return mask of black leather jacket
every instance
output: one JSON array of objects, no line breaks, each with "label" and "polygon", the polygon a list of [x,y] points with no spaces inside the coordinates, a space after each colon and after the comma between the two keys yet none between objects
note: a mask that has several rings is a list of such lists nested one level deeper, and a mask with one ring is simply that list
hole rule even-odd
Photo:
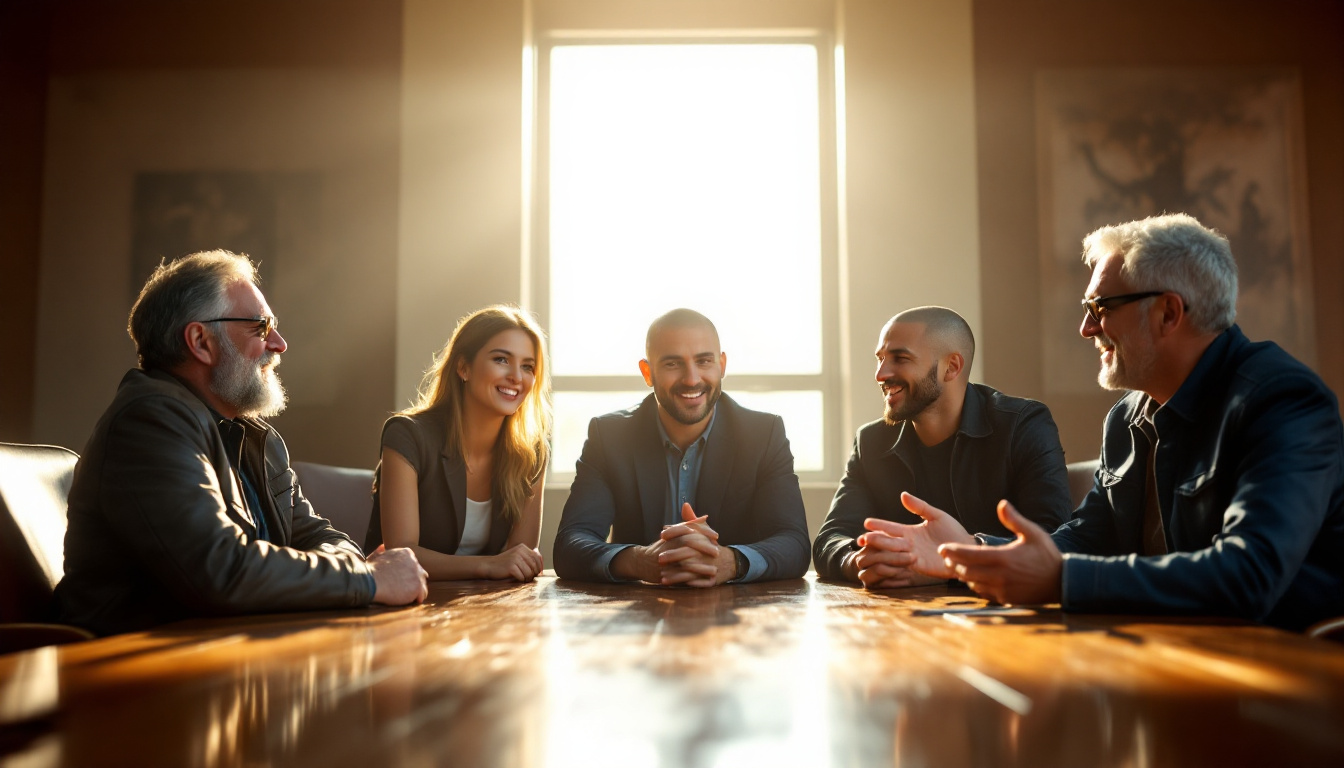
[{"label": "black leather jacket", "polygon": [[1250,343],[1235,324],[1215,340],[1174,396],[1155,416],[1159,440],[1157,481],[1169,554],[1139,558],[1146,478],[1146,442],[1134,425],[1148,396],[1137,392],[1126,395],[1112,408],[1105,423],[1101,461],[1094,486],[1071,520],[1052,535],[1065,556],[1062,578],[1063,608],[1076,611],[1228,615],[1295,629],[1344,612],[1344,435],[1337,399],[1316,374],[1271,342]]},{"label": "black leather jacket", "polygon": [[[968,385],[960,425],[953,439],[951,478],[956,510],[949,510],[970,533],[1009,534],[996,517],[998,500],[1007,498],[1023,515],[1050,531],[1066,519],[1070,508],[1066,465],[1058,431],[1047,407],[1038,401],[1008,396],[980,383]],[[854,549],[854,539],[864,532],[863,519],[873,517],[917,525],[921,520],[899,502],[902,490],[918,495],[916,433],[904,422],[891,426],[879,419],[858,429],[848,466],[813,546],[813,562],[820,577],[843,579],[841,564],[845,555]]]},{"label": "black leather jacket", "polygon": [[247,420],[242,460],[250,467],[249,476],[266,478],[257,488],[272,543],[258,540],[217,425],[218,416],[170,373],[128,371],[77,465],[70,494],[63,579],[55,590],[61,620],[103,634],[131,631],[190,616],[364,606],[372,600],[376,583],[356,544],[316,515],[301,491],[282,439],[261,420]]}]

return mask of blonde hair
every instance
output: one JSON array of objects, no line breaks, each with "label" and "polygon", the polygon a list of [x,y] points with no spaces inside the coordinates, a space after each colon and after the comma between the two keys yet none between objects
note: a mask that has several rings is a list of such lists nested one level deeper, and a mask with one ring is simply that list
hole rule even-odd
[{"label": "blonde hair", "polygon": [[489,340],[502,332],[517,329],[527,334],[535,347],[534,383],[515,413],[505,418],[494,446],[492,488],[492,497],[504,518],[512,522],[518,519],[535,483],[547,465],[552,421],[551,384],[543,330],[529,314],[514,306],[494,305],[476,311],[460,319],[452,335],[423,378],[416,403],[403,412],[403,416],[439,410],[447,421],[447,453],[465,459],[463,430],[464,382],[456,373],[463,361],[469,365]]}]

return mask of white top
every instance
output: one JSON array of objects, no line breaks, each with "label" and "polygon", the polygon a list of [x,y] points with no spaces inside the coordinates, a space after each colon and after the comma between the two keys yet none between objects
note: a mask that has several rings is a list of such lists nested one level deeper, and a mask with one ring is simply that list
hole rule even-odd
[{"label": "white top", "polygon": [[491,522],[490,518],[492,504],[491,500],[483,501],[475,501],[468,498],[466,502],[466,519],[461,539],[455,555],[478,555],[484,550],[488,543],[490,534]]}]

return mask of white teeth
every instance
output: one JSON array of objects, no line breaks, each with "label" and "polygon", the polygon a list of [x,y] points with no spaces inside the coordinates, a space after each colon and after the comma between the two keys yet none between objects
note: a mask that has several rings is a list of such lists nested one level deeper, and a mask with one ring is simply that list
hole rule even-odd
[{"label": "white teeth", "polygon": [[497,388],[501,393],[507,396],[513,397],[518,395],[519,391],[515,389],[501,388]]}]

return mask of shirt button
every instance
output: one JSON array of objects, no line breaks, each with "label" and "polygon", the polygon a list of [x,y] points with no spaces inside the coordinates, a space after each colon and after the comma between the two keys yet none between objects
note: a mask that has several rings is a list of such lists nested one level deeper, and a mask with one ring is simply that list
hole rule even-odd
[{"label": "shirt button", "polygon": [[684,463],[681,465],[681,469],[684,471],[688,470],[688,465]]}]

